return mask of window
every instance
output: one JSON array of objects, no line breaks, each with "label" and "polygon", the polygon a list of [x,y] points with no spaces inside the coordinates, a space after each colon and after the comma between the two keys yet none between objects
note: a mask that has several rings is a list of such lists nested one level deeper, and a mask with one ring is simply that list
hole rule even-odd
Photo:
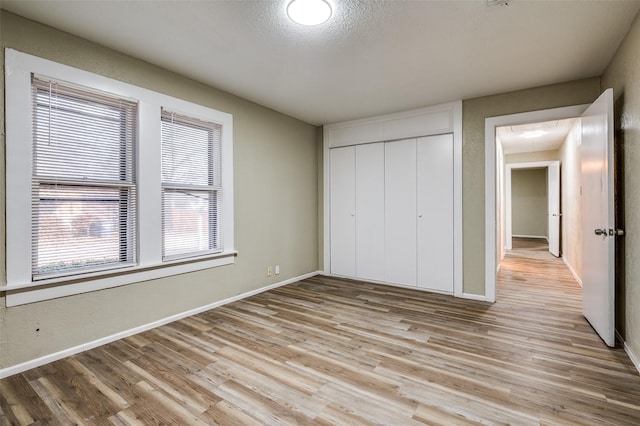
[{"label": "window", "polygon": [[163,231],[163,258],[167,259],[192,256],[221,251],[218,218],[218,209],[221,194],[220,179],[220,156],[221,126],[171,112],[163,109],[161,118],[162,128],[162,209]]},{"label": "window", "polygon": [[226,113],[7,48],[5,52],[6,198],[6,286],[0,289],[6,294],[6,306],[13,306],[140,282],[234,263],[233,170],[233,117]]},{"label": "window", "polygon": [[107,269],[135,263],[135,220],[136,192],[134,174],[134,150],[136,139],[137,106],[134,102],[72,87],[53,81],[34,78],[32,79],[33,123],[32,210],[32,274],[34,280],[86,270]]}]

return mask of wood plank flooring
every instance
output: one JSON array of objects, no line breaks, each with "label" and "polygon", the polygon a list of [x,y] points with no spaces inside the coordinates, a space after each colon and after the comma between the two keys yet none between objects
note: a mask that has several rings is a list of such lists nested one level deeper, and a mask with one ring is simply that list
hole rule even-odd
[{"label": "wood plank flooring", "polygon": [[640,376],[621,348],[607,349],[581,315],[580,290],[561,261],[549,255],[535,243],[524,241],[508,254],[500,269],[497,304],[489,304],[411,290],[327,277],[317,277],[282,287],[1,380],[0,425],[52,424],[111,424],[115,425],[170,424],[263,425],[267,424],[504,425],[640,425]]}]

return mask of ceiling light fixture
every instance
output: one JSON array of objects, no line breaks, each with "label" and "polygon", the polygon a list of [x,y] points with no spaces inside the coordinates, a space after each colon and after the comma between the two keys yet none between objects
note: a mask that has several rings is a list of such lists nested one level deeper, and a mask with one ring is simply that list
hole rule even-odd
[{"label": "ceiling light fixture", "polygon": [[521,136],[528,139],[531,139],[539,137],[544,135],[548,132],[541,130],[537,130],[533,131],[530,131],[522,133]]},{"label": "ceiling light fixture", "polygon": [[312,26],[321,24],[327,21],[332,16],[332,9],[330,4],[325,0],[292,0],[287,7],[287,14],[291,20],[301,25]]}]

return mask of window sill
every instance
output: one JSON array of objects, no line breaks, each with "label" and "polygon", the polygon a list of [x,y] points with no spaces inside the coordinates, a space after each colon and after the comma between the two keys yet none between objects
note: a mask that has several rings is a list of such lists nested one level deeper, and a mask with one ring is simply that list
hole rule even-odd
[{"label": "window sill", "polygon": [[237,251],[228,251],[201,257],[178,259],[160,264],[146,265],[140,265],[108,271],[95,272],[82,275],[59,277],[26,283],[9,284],[0,288],[0,292],[6,293],[6,306],[10,307],[62,297],[117,287],[129,284],[197,271],[226,265],[233,264],[237,255]]}]

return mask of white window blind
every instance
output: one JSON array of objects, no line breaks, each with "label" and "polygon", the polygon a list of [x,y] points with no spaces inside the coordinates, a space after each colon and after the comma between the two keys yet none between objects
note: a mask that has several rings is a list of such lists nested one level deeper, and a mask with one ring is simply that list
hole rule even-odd
[{"label": "white window blind", "polygon": [[220,231],[220,217],[222,193],[221,182],[221,142],[222,126],[217,124],[182,115],[163,109],[161,114],[162,150],[162,210],[163,232],[163,260],[197,256],[223,251]]},{"label": "white window blind", "polygon": [[136,218],[135,157],[137,106],[135,102],[33,76],[32,81],[33,123],[32,229],[32,279],[39,279],[131,265],[136,262]]}]

